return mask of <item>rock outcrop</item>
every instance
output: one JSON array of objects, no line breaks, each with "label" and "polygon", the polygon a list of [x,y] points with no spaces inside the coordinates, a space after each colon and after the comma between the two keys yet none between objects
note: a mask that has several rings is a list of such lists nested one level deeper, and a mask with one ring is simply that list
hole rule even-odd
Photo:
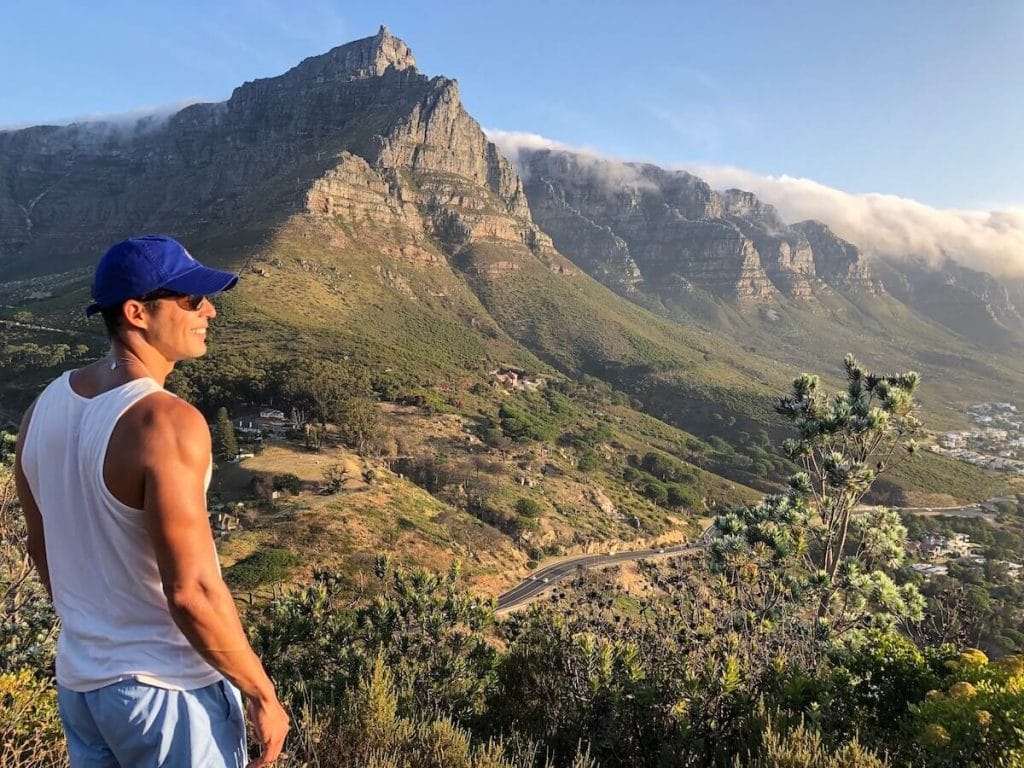
[{"label": "rock outcrop", "polygon": [[1008,278],[998,280],[990,275],[964,267],[948,258],[937,264],[924,258],[904,257],[888,257],[879,260],[875,268],[885,282],[887,291],[897,299],[977,346],[999,352],[1021,349],[1021,335],[1024,331],[1024,293],[1021,282]]},{"label": "rock outcrop", "polygon": [[733,189],[718,193],[695,175],[644,164],[621,163],[569,152],[545,150],[521,150],[518,155],[532,212],[537,223],[552,236],[555,246],[590,274],[621,293],[644,291],[666,299],[678,298],[679,290],[695,286],[716,295],[746,301],[761,301],[781,294],[801,298],[810,297],[816,288],[826,284],[841,288],[872,287],[863,259],[855,247],[839,239],[824,226],[787,227],[774,208],[748,192]]},{"label": "rock outcrop", "polygon": [[793,225],[792,229],[804,236],[809,244],[813,255],[814,268],[819,276],[828,283],[845,287],[856,285],[869,286],[871,279],[871,274],[858,248],[852,244],[840,238],[823,223],[815,220],[807,220]]}]

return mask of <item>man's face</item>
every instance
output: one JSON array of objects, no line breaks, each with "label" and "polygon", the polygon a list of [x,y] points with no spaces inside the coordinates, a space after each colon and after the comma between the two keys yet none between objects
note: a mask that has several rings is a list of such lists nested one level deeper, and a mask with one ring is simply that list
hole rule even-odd
[{"label": "man's face", "polygon": [[216,316],[216,311],[209,298],[202,298],[196,309],[192,309],[188,297],[166,297],[147,302],[147,313],[150,320],[147,331],[147,341],[169,361],[174,362],[200,357],[206,353],[206,334],[209,321]]}]

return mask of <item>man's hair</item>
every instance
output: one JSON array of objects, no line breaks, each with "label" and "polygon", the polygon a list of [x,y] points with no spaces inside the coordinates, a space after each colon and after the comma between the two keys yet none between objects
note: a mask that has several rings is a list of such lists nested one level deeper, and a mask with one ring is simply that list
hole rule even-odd
[{"label": "man's hair", "polygon": [[[124,304],[128,301],[134,299],[126,299],[116,304],[99,310],[102,317],[108,338],[114,341],[118,336],[118,332],[125,326],[123,311]],[[159,303],[148,293],[146,296],[136,298],[135,300],[141,301],[152,311]]]},{"label": "man's hair", "polygon": [[117,338],[118,332],[123,325],[123,307],[125,302],[123,301],[111,306],[100,310],[108,338],[112,340]]}]

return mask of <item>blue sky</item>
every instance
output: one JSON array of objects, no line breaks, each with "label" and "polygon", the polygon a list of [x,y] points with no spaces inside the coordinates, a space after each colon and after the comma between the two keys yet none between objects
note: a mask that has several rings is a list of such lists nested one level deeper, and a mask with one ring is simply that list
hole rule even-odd
[{"label": "blue sky", "polygon": [[796,2],[490,2],[370,3],[258,0],[160,3],[52,0],[4,8],[0,33],[0,125],[24,125],[142,109],[186,101],[224,99],[244,80],[279,74],[303,58],[375,32],[381,22],[411,46],[422,72],[457,78],[466,108],[487,128],[531,133],[617,157],[688,166],[732,166],[757,174],[806,178],[849,193],[881,193],[910,198],[940,208],[1024,208],[1024,3],[1008,0],[977,2]]}]

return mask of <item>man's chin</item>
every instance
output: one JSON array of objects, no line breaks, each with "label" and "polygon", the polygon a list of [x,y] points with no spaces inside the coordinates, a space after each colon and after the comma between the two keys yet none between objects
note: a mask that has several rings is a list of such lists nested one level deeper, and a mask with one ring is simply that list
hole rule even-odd
[{"label": "man's chin", "polygon": [[201,357],[207,355],[208,349],[205,340],[200,345],[191,350],[188,354],[184,354],[175,361],[180,362]]}]

